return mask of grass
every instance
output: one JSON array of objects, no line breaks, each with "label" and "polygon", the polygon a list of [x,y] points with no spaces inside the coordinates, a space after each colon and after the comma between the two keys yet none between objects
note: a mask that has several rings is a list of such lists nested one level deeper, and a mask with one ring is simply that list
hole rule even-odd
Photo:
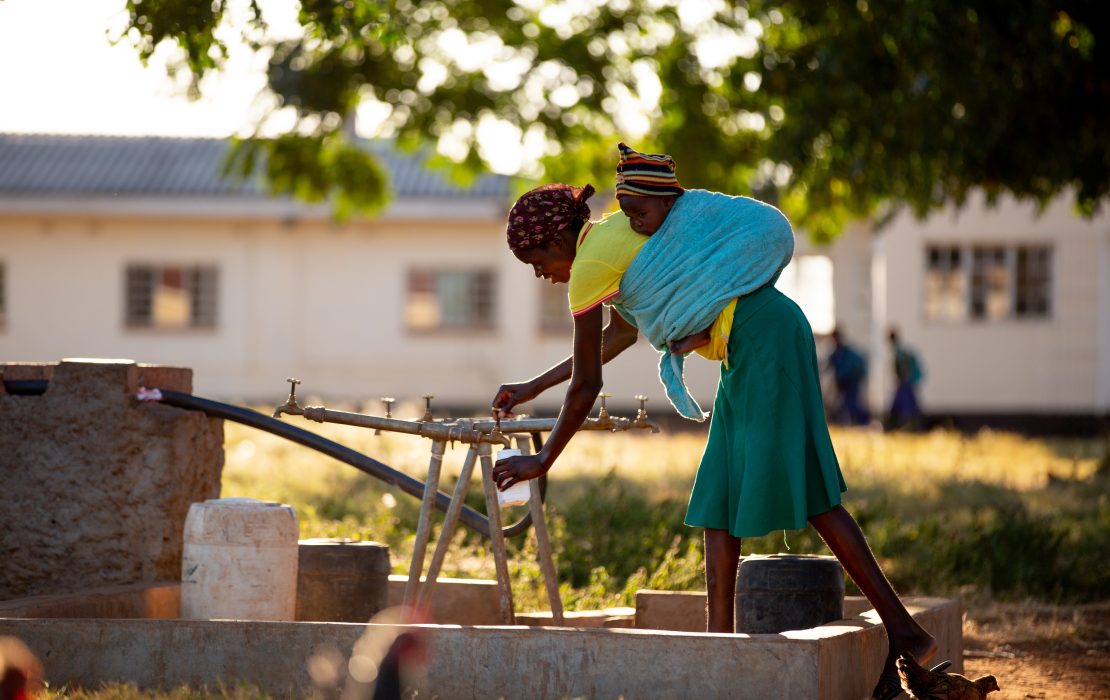
[{"label": "grass", "polygon": [[206,687],[197,688],[183,685],[169,690],[143,689],[132,683],[107,683],[95,688],[85,688],[64,686],[59,688],[47,688],[47,692],[42,696],[44,700],[267,700],[273,696],[256,686],[244,684],[221,685],[214,689]]},{"label": "grass", "polygon": [[[1110,588],[1110,447],[1098,440],[1040,440],[986,431],[970,437],[942,430],[916,436],[836,428],[832,435],[849,487],[845,504],[856,516],[897,589],[904,594],[961,595],[971,608],[965,629],[978,643],[1050,640],[1088,654],[1106,646],[1105,626],[1092,627],[1083,609],[1104,610]],[[657,435],[583,433],[575,438],[550,476],[548,518],[566,608],[590,609],[630,603],[636,589],[702,590],[703,563],[699,532],[681,523],[704,437],[696,433]],[[390,546],[395,572],[406,573],[418,508],[418,500],[315,452],[237,424],[226,423],[223,495],[276,500],[296,506],[302,537],[348,536],[385,542]],[[425,440],[340,426],[300,424],[422,479],[431,445]],[[271,696],[250,684],[154,691],[116,683],[93,689],[51,688],[50,700],[264,700]],[[509,542],[515,601],[518,610],[547,608],[531,536]],[[443,575],[492,578],[492,558],[481,538],[459,529]],[[743,541],[743,552],[826,552],[811,529]],[[447,452],[442,490],[451,490],[465,450],[459,446]],[[475,478],[467,503],[483,511],[480,485]],[[1102,603],[1094,606],[1059,606],[1060,603]]]},{"label": "grass", "polygon": [[[834,429],[833,438],[849,488],[844,504],[855,515],[896,588],[903,594],[960,595],[988,600],[1033,600],[1047,603],[1100,601],[1110,598],[1110,571],[1103,565],[1110,555],[1110,477],[1104,443],[1093,440],[1040,440],[986,430],[972,437],[944,430],[921,434],[887,434],[861,429]],[[699,432],[662,435],[584,433],[575,438],[550,475],[548,517],[565,606],[573,610],[630,604],[637,588],[688,590],[704,588],[700,532],[681,523],[704,438]],[[396,573],[407,572],[419,502],[337,461],[264,433],[228,422],[223,494],[283,501],[298,509],[302,537],[352,537],[388,543]],[[429,440],[305,421],[304,426],[422,479],[430,452]],[[510,541],[511,567],[518,610],[547,607],[531,536]],[[492,578],[494,568],[485,542],[460,527],[443,575]],[[815,532],[811,529],[744,540],[743,553],[827,553]],[[448,449],[441,490],[452,489],[466,447]],[[467,504],[484,511],[479,481],[474,479]]]},{"label": "grass", "polygon": [[[833,438],[849,488],[844,505],[855,514],[892,581],[902,594],[961,595],[975,612],[966,623],[979,641],[996,638],[1010,643],[1049,636],[1075,648],[1104,645],[1104,629],[1091,629],[1068,603],[1110,600],[1110,505],[1110,450],[1098,440],[1042,440],[986,431],[972,437],[944,431],[919,435],[874,433],[860,429],[834,429]],[[589,433],[576,436],[552,474],[548,492],[548,519],[566,608],[586,609],[629,604],[637,588],[687,590],[704,588],[700,532],[681,523],[705,436],[695,433],[655,435]],[[418,501],[330,458],[238,424],[226,423],[223,495],[279,500],[296,507],[303,537],[353,537],[383,541],[390,545],[395,572],[405,572],[412,548]],[[300,424],[421,479],[431,450],[426,439],[393,435],[373,436],[368,429]],[[250,684],[157,691],[139,689],[125,682],[93,689],[51,688],[47,698],[83,700],[253,700],[271,697]],[[511,565],[517,609],[545,609],[546,603],[532,536],[511,541]],[[444,575],[492,578],[492,558],[483,539],[459,530]],[[743,541],[745,552],[826,552],[811,529]],[[465,452],[462,446],[447,450],[443,489],[450,490]],[[475,478],[467,504],[482,511],[481,489]]]}]

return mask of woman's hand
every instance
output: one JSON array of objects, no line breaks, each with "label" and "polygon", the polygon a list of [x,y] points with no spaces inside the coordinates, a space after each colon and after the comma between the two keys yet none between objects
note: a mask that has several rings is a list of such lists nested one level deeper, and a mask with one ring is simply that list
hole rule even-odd
[{"label": "woman's hand", "polygon": [[529,380],[525,382],[505,384],[498,389],[492,404],[492,414],[495,419],[512,417],[512,408],[517,405],[533,399],[539,393],[533,381]]},{"label": "woman's hand", "polygon": [[498,489],[503,491],[518,482],[530,480],[541,476],[547,472],[549,467],[544,465],[543,461],[539,455],[521,455],[507,458],[496,463],[492,473]]}]

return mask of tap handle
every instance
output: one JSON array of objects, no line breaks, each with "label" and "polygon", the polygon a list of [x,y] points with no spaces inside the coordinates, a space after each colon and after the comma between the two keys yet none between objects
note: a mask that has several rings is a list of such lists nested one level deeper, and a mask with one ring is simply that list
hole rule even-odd
[{"label": "tap handle", "polygon": [[[391,397],[381,397],[381,401],[385,408],[385,418],[392,418],[392,413],[391,409],[392,405],[395,401],[395,398]],[[381,434],[381,429],[375,429],[374,433],[375,437]]]},{"label": "tap handle", "polygon": [[431,403],[435,396],[433,395],[424,395],[423,397],[426,402],[426,408],[422,421],[428,422],[433,420],[433,417]]},{"label": "tap handle", "polygon": [[295,396],[296,386],[302,383],[301,380],[294,378],[290,377],[285,380],[290,383],[290,392],[288,402],[295,405]]},{"label": "tap handle", "polygon": [[609,415],[606,403],[606,400],[613,395],[609,393],[603,392],[598,395],[601,400],[601,404],[598,417],[601,419],[607,418]]}]

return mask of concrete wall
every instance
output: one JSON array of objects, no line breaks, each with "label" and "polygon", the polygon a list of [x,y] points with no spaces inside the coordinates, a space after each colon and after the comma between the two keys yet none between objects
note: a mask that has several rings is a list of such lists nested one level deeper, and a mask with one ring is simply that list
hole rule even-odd
[{"label": "concrete wall", "polygon": [[[0,396],[0,490],[6,502],[0,514],[0,600],[32,594],[72,591],[111,584],[124,584],[180,578],[183,524],[190,503],[219,495],[223,456],[222,421],[160,404],[139,404],[133,397],[137,386],[154,383],[189,392],[189,370],[173,368],[148,368],[122,363],[63,362],[55,369],[46,394],[39,396]],[[49,368],[0,366],[0,372],[10,379],[44,376]]]},{"label": "concrete wall", "polygon": [[[142,687],[174,688],[181,684],[197,686],[241,681],[256,684],[272,694],[307,696],[312,688],[306,661],[326,648],[342,666],[361,634],[384,639],[402,629],[420,635],[426,647],[426,668],[409,682],[408,689],[439,698],[705,697],[857,700],[871,692],[886,653],[886,638],[873,610],[865,614],[812,629],[773,635],[726,635],[623,629],[434,626],[395,628],[374,624],[158,620],[34,620],[0,619],[0,634],[18,635],[43,661],[51,685],[78,684],[91,688],[103,682],[133,682]],[[961,607],[957,601],[911,597],[905,601],[910,612],[939,642],[938,659],[952,659],[954,672],[962,669]]]},{"label": "concrete wall", "polygon": [[[1104,216],[1089,222],[1078,217],[1066,201],[1055,202],[1039,217],[1032,205],[1005,201],[996,209],[988,209],[980,198],[973,198],[963,210],[948,209],[920,222],[904,211],[880,231],[875,245],[875,331],[872,348],[873,368],[870,399],[885,407],[892,390],[889,350],[883,332],[892,323],[900,329],[905,342],[918,350],[927,371],[921,394],[926,412],[994,412],[1094,413],[1101,408],[1100,393],[1108,357],[1100,348],[1106,329],[1099,310],[1107,308],[1105,251],[1110,233],[1110,221]],[[1052,310],[1049,318],[959,322],[926,320],[924,313],[925,250],[929,244],[975,244],[1045,244],[1052,247]]]}]

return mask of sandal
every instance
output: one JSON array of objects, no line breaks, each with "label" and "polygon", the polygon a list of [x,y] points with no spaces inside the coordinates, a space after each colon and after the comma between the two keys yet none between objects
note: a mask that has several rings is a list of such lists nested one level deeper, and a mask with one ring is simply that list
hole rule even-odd
[{"label": "sandal", "polygon": [[903,689],[899,677],[896,675],[881,675],[873,691],[871,696],[873,700],[892,700],[903,693]]},{"label": "sandal", "polygon": [[[873,700],[892,700],[903,693],[903,689],[901,683],[900,678],[896,675],[881,675],[872,693]],[[942,672],[953,664],[949,659],[936,665],[929,669],[930,672]]]}]

